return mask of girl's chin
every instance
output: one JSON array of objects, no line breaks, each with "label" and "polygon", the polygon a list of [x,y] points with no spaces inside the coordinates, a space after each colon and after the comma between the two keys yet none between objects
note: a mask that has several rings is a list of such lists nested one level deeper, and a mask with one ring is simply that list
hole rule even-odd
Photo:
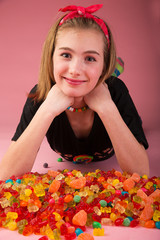
[{"label": "girl's chin", "polygon": [[72,91],[65,91],[67,90],[63,91],[63,93],[69,97],[73,97],[76,98],[80,97],[84,97],[85,94],[86,96],[86,94],[78,92]]}]

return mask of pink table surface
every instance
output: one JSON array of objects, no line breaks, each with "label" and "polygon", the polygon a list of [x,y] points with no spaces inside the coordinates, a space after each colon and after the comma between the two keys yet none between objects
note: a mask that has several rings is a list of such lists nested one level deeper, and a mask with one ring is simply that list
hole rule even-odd
[{"label": "pink table surface", "polygon": [[[105,229],[105,235],[103,236],[94,236],[94,239],[97,240],[153,240],[160,240],[160,230],[158,229],[148,229],[141,227],[132,228],[128,227],[120,227],[110,226],[106,226]],[[20,234],[19,235],[17,231],[11,231],[3,229],[0,229],[0,240],[37,240],[42,236],[36,235],[24,236]],[[86,232],[93,233],[93,229],[92,228],[88,228]],[[60,239],[64,239],[63,237]]]}]

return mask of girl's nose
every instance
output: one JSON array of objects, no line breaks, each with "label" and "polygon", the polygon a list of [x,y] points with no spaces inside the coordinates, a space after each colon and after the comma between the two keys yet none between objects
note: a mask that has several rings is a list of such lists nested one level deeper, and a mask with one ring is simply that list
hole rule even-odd
[{"label": "girl's nose", "polygon": [[78,60],[72,60],[70,63],[69,69],[69,73],[74,77],[79,76],[81,73],[82,67],[82,63]]}]

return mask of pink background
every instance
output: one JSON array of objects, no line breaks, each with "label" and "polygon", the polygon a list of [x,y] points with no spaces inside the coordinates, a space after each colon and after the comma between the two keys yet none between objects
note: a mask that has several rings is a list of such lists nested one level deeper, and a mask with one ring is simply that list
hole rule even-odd
[{"label": "pink background", "polygon": [[[112,30],[117,48],[117,55],[121,57],[125,63],[125,70],[121,77],[128,87],[139,113],[143,120],[143,125],[150,147],[148,151],[150,162],[151,171],[150,175],[160,175],[160,166],[159,162],[160,156],[159,146],[160,138],[160,117],[159,110],[160,98],[159,94],[160,86],[159,78],[160,74],[160,69],[159,65],[160,59],[160,0],[97,0],[60,0],[56,1],[52,0],[0,0],[0,109],[1,113],[0,122],[0,160],[6,151],[19,120],[24,103],[26,99],[26,93],[37,83],[41,52],[42,46],[49,28],[58,16],[57,12],[59,8],[72,4],[87,6],[103,2],[104,6],[96,15],[103,17],[108,23]],[[47,172],[43,167],[43,163],[48,162],[50,167],[56,169],[62,169],[67,168],[72,169],[77,168],[88,171],[88,166],[76,166],[69,162],[57,163],[56,158],[59,156],[52,152],[44,140],[32,171]],[[148,240],[152,238],[158,240],[158,230],[131,229],[117,228],[112,229],[108,227],[106,236],[100,239],[108,239],[112,240],[117,239],[117,234],[119,234],[119,240],[124,237],[124,230],[128,240],[142,238]],[[16,233],[10,235],[9,231],[0,230],[0,239],[24,239]],[[105,161],[105,171],[114,168],[119,170],[115,157],[110,158],[112,159]],[[89,171],[99,168],[104,167],[104,162],[89,165]],[[23,237],[26,239],[38,239],[38,235],[34,237]]]}]

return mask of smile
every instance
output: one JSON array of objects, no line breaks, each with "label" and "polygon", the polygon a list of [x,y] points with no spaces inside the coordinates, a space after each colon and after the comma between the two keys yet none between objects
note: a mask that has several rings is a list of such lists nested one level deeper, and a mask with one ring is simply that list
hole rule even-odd
[{"label": "smile", "polygon": [[70,78],[63,77],[67,83],[68,83],[72,85],[80,85],[86,82],[86,80],[70,79]]}]

